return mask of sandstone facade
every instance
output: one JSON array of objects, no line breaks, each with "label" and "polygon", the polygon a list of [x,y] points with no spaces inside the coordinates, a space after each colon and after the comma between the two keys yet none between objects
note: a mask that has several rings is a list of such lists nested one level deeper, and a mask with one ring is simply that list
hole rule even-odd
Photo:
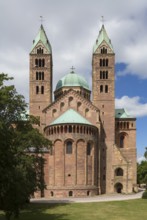
[{"label": "sandstone facade", "polygon": [[63,77],[57,84],[54,94],[54,101],[52,101],[52,49],[42,25],[34,42],[30,54],[30,114],[40,117],[40,125],[39,129],[45,136],[51,140],[53,145],[51,149],[43,154],[46,160],[44,169],[46,188],[43,194],[37,193],[36,196],[55,197],[65,197],[72,196],[76,197],[97,195],[104,193],[131,193],[135,189],[136,183],[136,119],[129,116],[124,109],[119,109],[115,110],[115,56],[113,48],[104,26],[100,30],[98,37],[94,46],[92,58],[92,102],[90,98],[91,92],[87,83],[82,77],[75,73],[73,69],[70,73]]}]

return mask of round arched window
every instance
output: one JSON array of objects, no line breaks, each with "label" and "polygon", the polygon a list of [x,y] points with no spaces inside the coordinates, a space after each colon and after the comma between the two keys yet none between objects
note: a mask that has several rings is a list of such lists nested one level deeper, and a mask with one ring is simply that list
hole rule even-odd
[{"label": "round arched window", "polygon": [[117,168],[115,171],[115,175],[118,176],[123,176],[123,169],[121,168]]},{"label": "round arched window", "polygon": [[72,154],[72,142],[71,141],[67,141],[66,146],[66,154]]}]

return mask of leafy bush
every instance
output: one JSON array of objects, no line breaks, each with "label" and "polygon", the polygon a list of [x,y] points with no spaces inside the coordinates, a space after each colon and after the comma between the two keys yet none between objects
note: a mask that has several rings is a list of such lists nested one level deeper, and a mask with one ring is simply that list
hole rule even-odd
[{"label": "leafy bush", "polygon": [[142,195],[142,199],[147,199],[147,189]]}]

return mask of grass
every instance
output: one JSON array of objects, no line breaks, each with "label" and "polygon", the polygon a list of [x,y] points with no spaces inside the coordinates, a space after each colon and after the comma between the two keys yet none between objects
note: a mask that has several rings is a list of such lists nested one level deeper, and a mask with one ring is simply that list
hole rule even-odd
[{"label": "grass", "polygon": [[[22,211],[19,220],[109,220],[137,220],[141,219],[142,220],[146,220],[147,218],[147,200],[139,199],[136,200],[122,201],[107,202],[89,203],[83,203],[61,204],[30,204],[27,208],[27,209]],[[5,220],[4,215],[1,211],[0,214],[0,220]]]}]

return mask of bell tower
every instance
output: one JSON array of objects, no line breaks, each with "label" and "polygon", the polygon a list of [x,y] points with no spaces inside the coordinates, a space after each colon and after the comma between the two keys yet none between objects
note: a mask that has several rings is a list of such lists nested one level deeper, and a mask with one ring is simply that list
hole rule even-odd
[{"label": "bell tower", "polygon": [[113,153],[113,149],[115,137],[115,79],[114,69],[115,65],[115,56],[114,52],[113,47],[105,29],[104,25],[102,25],[101,29],[93,49],[92,66],[92,101],[94,105],[100,109],[101,130],[100,133],[100,147],[99,152],[100,156],[99,167],[100,177],[99,181],[101,190],[101,193],[109,193],[113,191],[111,181],[113,177],[112,169]]},{"label": "bell tower", "polygon": [[41,116],[42,112],[43,109],[52,102],[52,51],[51,46],[48,39],[42,24],[41,25],[39,31],[36,37],[33,41],[33,45],[30,54],[30,99],[29,103],[30,109],[30,115],[39,116]]}]

